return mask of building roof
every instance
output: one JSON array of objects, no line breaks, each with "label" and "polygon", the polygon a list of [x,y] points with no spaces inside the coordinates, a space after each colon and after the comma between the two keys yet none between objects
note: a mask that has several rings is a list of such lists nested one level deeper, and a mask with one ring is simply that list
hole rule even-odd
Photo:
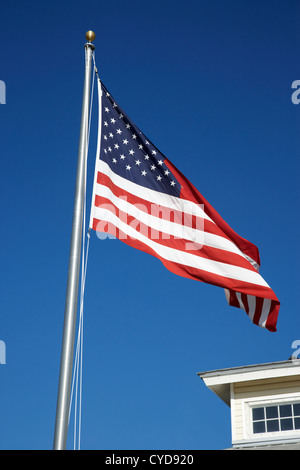
[{"label": "building roof", "polygon": [[236,367],[232,368],[221,369],[197,373],[199,376],[211,390],[229,406],[230,406],[230,384],[235,383],[253,380],[257,380],[298,375],[300,374],[300,359],[291,358],[290,360],[284,361],[261,364]]}]

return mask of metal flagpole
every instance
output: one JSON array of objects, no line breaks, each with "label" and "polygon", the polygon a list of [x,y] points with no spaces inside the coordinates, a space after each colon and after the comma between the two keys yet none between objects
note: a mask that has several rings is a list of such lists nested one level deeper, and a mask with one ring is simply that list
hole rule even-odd
[{"label": "metal flagpole", "polygon": [[60,370],[57,403],[55,427],[53,450],[64,450],[66,446],[68,429],[70,397],[73,363],[74,344],[76,324],[77,305],[80,265],[82,236],[83,213],[86,185],[86,161],[87,139],[88,131],[92,65],[92,56],[95,46],[91,43],[95,38],[95,33],[92,31],[88,31],[85,36],[89,42],[85,44],[85,72],[79,145],[73,217],[68,276],[65,306],[65,312],[62,345]]}]

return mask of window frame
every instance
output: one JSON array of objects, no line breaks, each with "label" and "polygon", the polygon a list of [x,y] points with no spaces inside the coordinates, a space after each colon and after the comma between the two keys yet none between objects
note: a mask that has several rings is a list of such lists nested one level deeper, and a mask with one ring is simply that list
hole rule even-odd
[{"label": "window frame", "polygon": [[[272,406],[276,406],[279,412],[279,407],[285,405],[289,405],[300,404],[299,395],[296,397],[278,398],[259,400],[247,401],[247,424],[248,437],[254,440],[259,440],[263,439],[265,440],[276,439],[274,440],[281,439],[287,437],[295,437],[300,435],[300,429],[281,430],[280,425],[280,416],[278,412],[278,418],[273,418],[278,420],[279,424],[279,431],[267,431],[267,426],[265,431],[260,433],[254,433],[253,426],[253,409],[258,408],[266,408]],[[272,421],[272,418],[268,419],[264,410],[264,420],[258,420],[255,422],[263,421],[266,426],[267,421]],[[293,411],[292,407],[292,416],[295,417]]]}]

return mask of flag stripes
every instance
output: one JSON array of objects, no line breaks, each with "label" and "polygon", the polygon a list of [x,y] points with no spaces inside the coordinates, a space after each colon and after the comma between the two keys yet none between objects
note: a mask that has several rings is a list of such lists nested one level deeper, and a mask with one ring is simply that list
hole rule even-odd
[{"label": "flag stripes", "polygon": [[[133,197],[130,204],[127,200],[129,185],[133,195],[140,192],[139,186],[115,174],[106,163],[99,160],[97,167],[98,175],[95,190],[95,199],[93,211],[93,229],[109,233],[130,245],[145,251],[145,245],[150,250],[146,250],[166,261],[169,269],[171,263],[177,263],[178,267],[173,266],[173,271],[181,275],[198,280],[202,275],[207,282],[223,287],[230,287],[236,289],[240,292],[252,292],[256,294],[260,291],[261,295],[272,295],[272,291],[264,280],[249,262],[240,250],[225,236],[215,236],[219,242],[219,248],[212,247],[207,245],[212,234],[195,230],[191,233],[190,227],[181,226],[167,219],[156,217],[140,209],[147,202],[152,205],[151,201],[144,199],[147,195],[152,199],[154,193],[150,190],[144,194],[144,198]],[[156,195],[161,207],[165,207],[162,203],[166,203],[168,210],[165,215],[169,216],[172,205],[169,196],[161,195]],[[193,243],[197,244],[197,240],[203,242],[201,248],[189,251],[187,242],[192,242],[190,248],[194,248]],[[176,211],[185,207],[185,200],[175,200]],[[148,237],[148,233],[153,234],[153,228],[158,234],[155,238]],[[247,312],[242,304],[236,300],[234,306],[238,306]],[[102,180],[107,184],[101,184],[102,176],[107,176]],[[186,201],[188,209],[190,209],[190,201]],[[113,183],[118,182],[119,186]],[[163,211],[159,214],[163,216]],[[180,237],[176,239],[176,234]]]},{"label": "flag stripes", "polygon": [[247,314],[253,323],[258,325],[271,331],[276,331],[276,324],[279,311],[279,302],[271,299],[258,297],[251,295],[243,294],[229,289],[225,289],[225,294],[229,305],[237,307],[243,309]]},{"label": "flag stripes", "polygon": [[[258,249],[252,244],[235,233],[232,229],[175,166],[153,146],[118,106],[103,86],[99,94],[100,107],[99,120],[99,132],[102,127],[102,136],[98,138],[98,144],[93,193],[90,227],[94,230],[114,236],[131,246],[148,253],[160,259],[166,268],[178,275],[223,287],[229,304],[245,311],[253,323],[275,332],[279,306],[279,302],[273,291],[258,272],[260,261]],[[104,119],[105,112],[109,118]]]}]

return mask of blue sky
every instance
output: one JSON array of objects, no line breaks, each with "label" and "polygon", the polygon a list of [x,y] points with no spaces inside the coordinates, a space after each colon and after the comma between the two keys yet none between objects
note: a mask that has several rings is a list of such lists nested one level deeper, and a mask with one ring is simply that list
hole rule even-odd
[{"label": "blue sky", "polygon": [[[96,32],[96,61],[101,78],[123,109],[160,150],[181,170],[236,231],[259,247],[262,262],[261,273],[281,302],[277,333],[271,333],[253,325],[242,311],[228,306],[222,289],[178,277],[167,271],[159,261],[116,240],[98,240],[94,233],[91,239],[85,298],[82,426],[81,449],[221,449],[231,446],[230,409],[204,385],[196,372],[244,365],[285,360],[293,353],[292,342],[300,339],[298,294],[299,286],[299,168],[300,105],[291,103],[292,82],[300,78],[299,57],[299,2],[295,0],[238,1],[168,0],[101,2],[59,1],[45,2],[12,0],[2,5],[0,22],[1,52],[0,80],[6,83],[6,104],[0,107],[1,130],[0,147],[1,162],[2,264],[0,338],[6,344],[6,364],[0,364],[0,449],[51,449],[53,440],[79,133],[84,69],[84,34],[90,28]],[[91,197],[97,130],[97,102],[95,98],[88,166],[88,211]],[[67,448],[73,448],[71,427]]]}]

